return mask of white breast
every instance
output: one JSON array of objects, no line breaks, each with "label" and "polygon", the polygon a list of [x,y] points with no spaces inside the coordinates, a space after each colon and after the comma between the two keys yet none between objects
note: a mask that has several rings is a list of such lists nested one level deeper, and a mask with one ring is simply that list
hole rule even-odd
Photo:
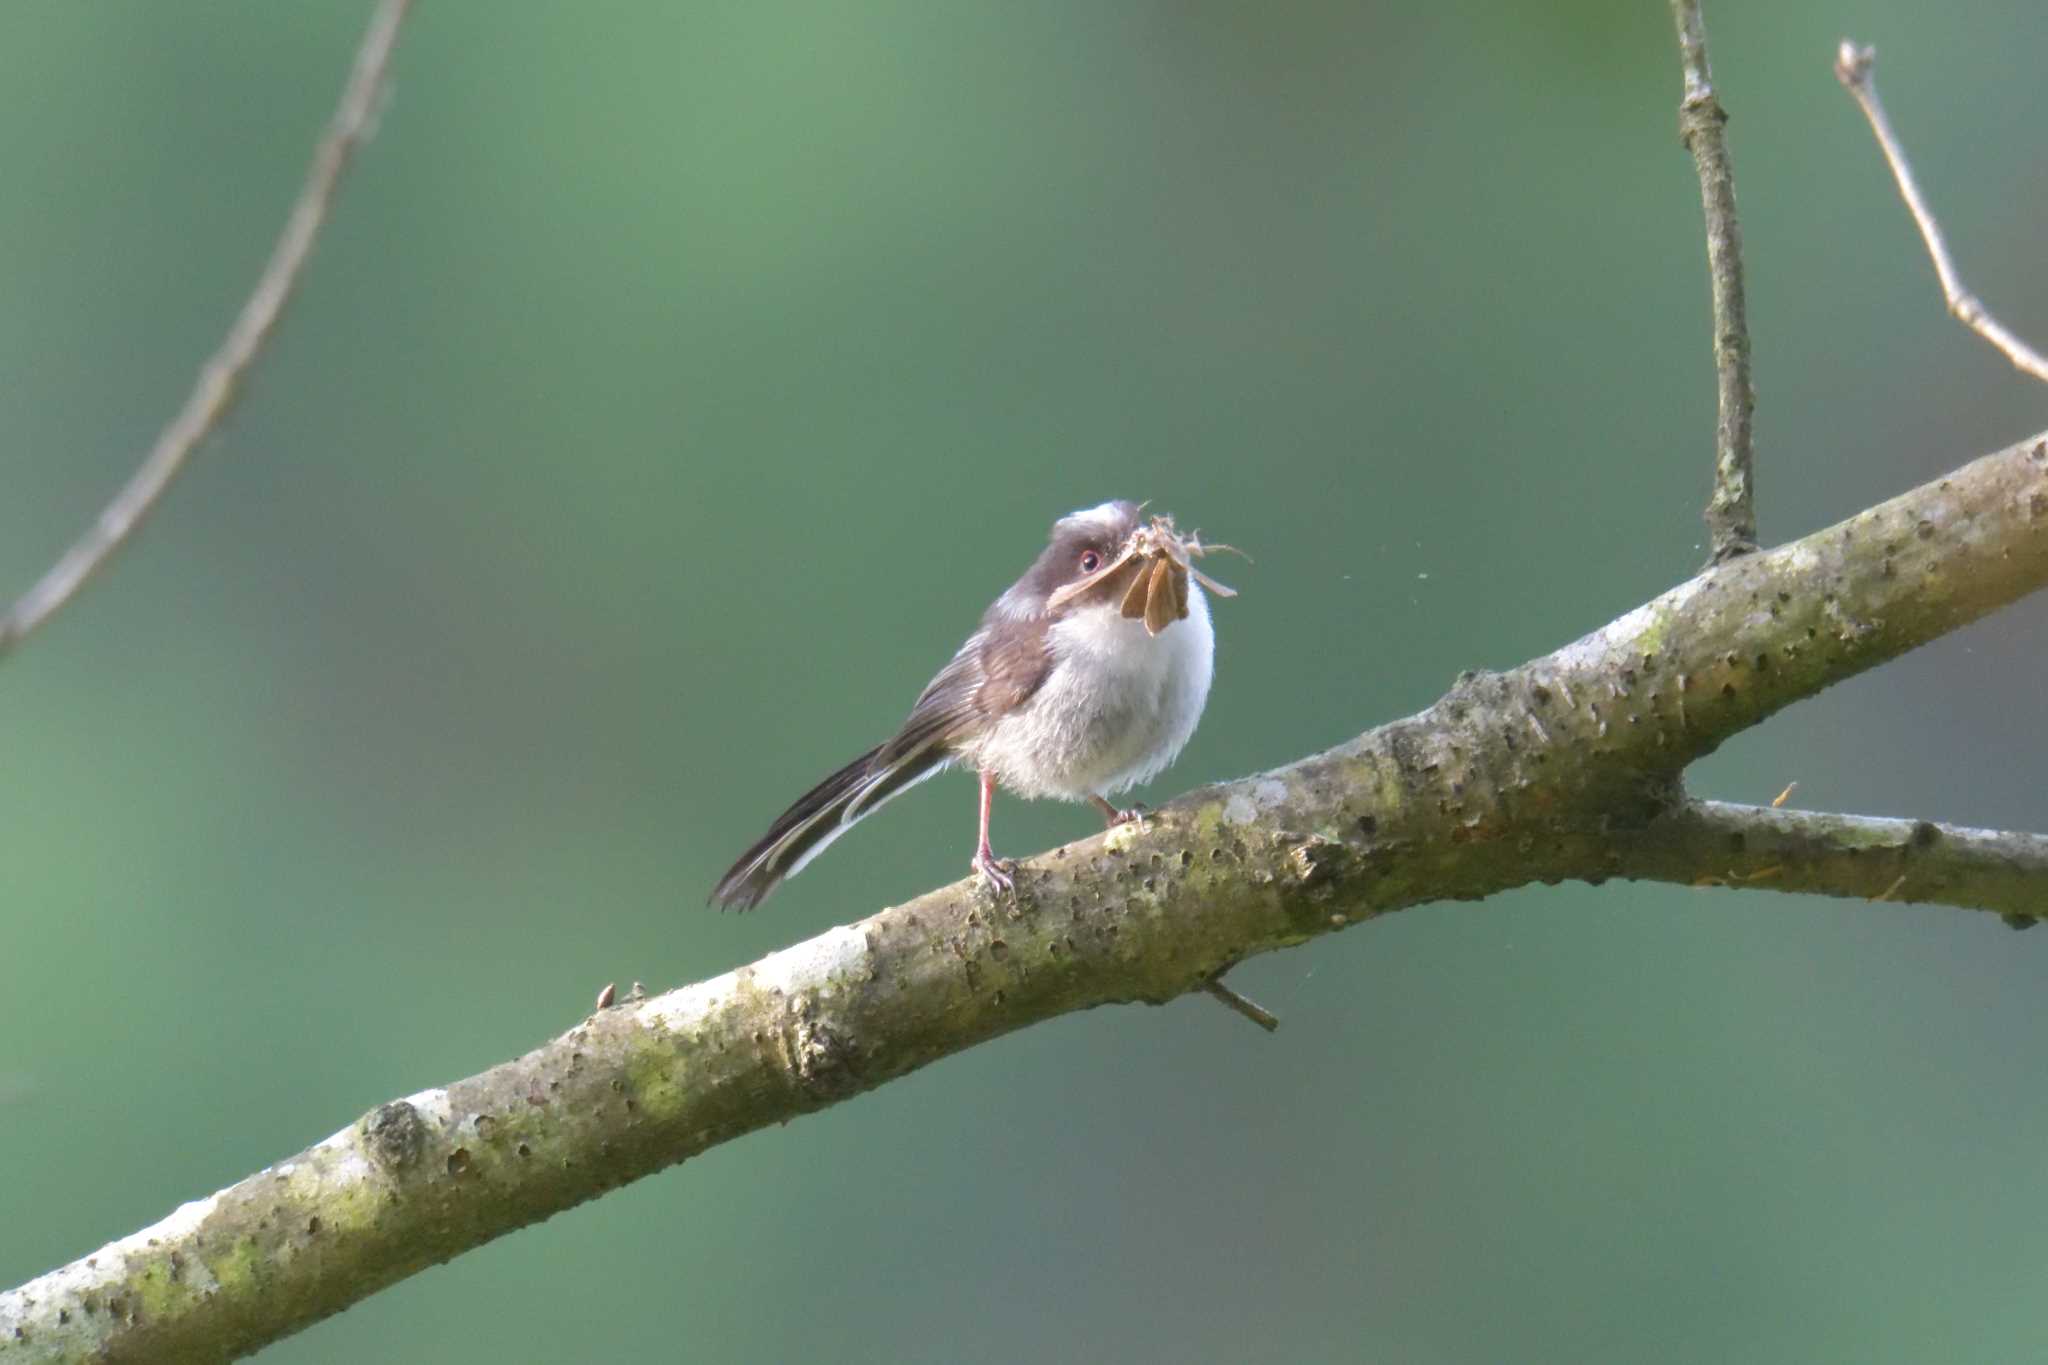
[{"label": "white breast", "polygon": [[1051,628],[1049,643],[1054,663],[1044,683],[1022,708],[997,722],[962,754],[969,763],[993,774],[1001,785],[1023,796],[1074,799],[1110,794],[1151,777],[1169,765],[1191,737],[1205,705],[1213,674],[1213,631],[1207,602],[1198,584],[1189,583],[1188,616],[1151,637],[1141,621],[1123,618],[1113,603],[1078,612]]}]

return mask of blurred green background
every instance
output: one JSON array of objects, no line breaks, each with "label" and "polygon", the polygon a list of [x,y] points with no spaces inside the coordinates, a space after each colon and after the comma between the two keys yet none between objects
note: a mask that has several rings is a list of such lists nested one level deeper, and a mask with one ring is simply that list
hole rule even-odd
[{"label": "blurred green background", "polygon": [[[789,797],[883,734],[1059,513],[1112,496],[1148,498],[1257,556],[1219,612],[1219,675],[1204,728],[1152,797],[1283,762],[1430,702],[1465,667],[1507,667],[1600,624],[1698,565],[1713,399],[1697,187],[1674,135],[1677,65],[1663,3],[608,3],[513,6],[426,0],[400,52],[396,92],[248,400],[111,573],[0,672],[0,1285],[22,1281],[329,1134],[381,1100],[481,1070],[571,1025],[606,980],[661,988],[714,973],[962,874],[972,835],[971,783],[942,778],[892,806],[751,917],[706,912],[707,885]],[[1614,884],[1422,909],[1241,968],[1233,980],[1287,1020],[1270,1038],[1203,1000],[1072,1017],[984,1047],[827,1113],[740,1142],[414,1279],[266,1353],[264,1360],[742,1359],[2015,1360],[2048,1352],[2041,1038],[2048,939],[1959,912]],[[246,295],[337,93],[369,4],[96,0],[0,10],[0,594],[27,587],[129,472]],[[1882,85],[1975,289],[2021,331],[2048,340],[2048,163],[2039,0],[1708,1],[1750,252],[1765,539],[1797,536],[2048,424],[2048,397],[1949,321],[1866,131],[1828,69],[1844,31],[1880,45]],[[1781,716],[1693,772],[1700,794],[1904,815],[2044,830],[2042,603],[2034,601]],[[1022,854],[1092,831],[1085,808],[1001,804],[998,846]]]}]

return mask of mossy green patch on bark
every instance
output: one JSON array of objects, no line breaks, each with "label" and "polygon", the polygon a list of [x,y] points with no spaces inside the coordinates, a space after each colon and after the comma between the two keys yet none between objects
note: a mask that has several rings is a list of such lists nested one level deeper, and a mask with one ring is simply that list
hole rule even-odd
[{"label": "mossy green patch on bark", "polygon": [[[1618,876],[1978,905],[2031,921],[2048,871],[2048,842],[1976,831],[1723,808],[1686,800],[1679,774],[1691,760],[1778,709],[2048,583],[2048,444],[2030,444],[1976,462],[1939,483],[1805,541],[1723,564],[1604,629],[1511,671],[1466,674],[1436,705],[1289,766],[1198,792],[1147,820],[1024,862],[1015,896],[995,897],[970,881],[938,890],[709,982],[601,1011],[553,1041],[474,1078],[382,1106],[323,1145],[233,1187],[142,1257],[78,1263],[0,1298],[0,1322],[48,1344],[120,1342],[108,1356],[173,1361],[269,1342],[422,1267],[691,1156],[718,1141],[830,1105],[976,1042],[1064,1013],[1122,1001],[1172,1001],[1236,962],[1423,901],[1478,898],[1527,882]],[[77,1326],[90,1298],[95,1336]]]}]

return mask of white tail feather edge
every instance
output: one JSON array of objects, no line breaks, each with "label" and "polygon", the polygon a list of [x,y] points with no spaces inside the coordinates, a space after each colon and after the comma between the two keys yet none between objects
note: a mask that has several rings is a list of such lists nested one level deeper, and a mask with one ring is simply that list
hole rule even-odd
[{"label": "white tail feather edge", "polygon": [[[854,824],[904,792],[927,780],[950,765],[950,761],[941,761],[872,804],[865,804],[868,794],[897,771],[894,767],[876,775],[863,785],[842,809],[837,827],[804,852],[782,875],[785,879],[794,877]],[[757,860],[755,866],[772,859],[799,835],[806,832],[831,812],[828,808],[787,834]]]}]

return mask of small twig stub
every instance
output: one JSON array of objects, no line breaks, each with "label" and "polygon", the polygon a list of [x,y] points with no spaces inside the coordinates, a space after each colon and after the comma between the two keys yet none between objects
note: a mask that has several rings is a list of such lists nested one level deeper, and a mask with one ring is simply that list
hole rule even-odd
[{"label": "small twig stub", "polygon": [[1205,982],[1202,989],[1223,1004],[1269,1033],[1277,1031],[1281,1022],[1278,1016],[1224,984],[1219,976]]}]

